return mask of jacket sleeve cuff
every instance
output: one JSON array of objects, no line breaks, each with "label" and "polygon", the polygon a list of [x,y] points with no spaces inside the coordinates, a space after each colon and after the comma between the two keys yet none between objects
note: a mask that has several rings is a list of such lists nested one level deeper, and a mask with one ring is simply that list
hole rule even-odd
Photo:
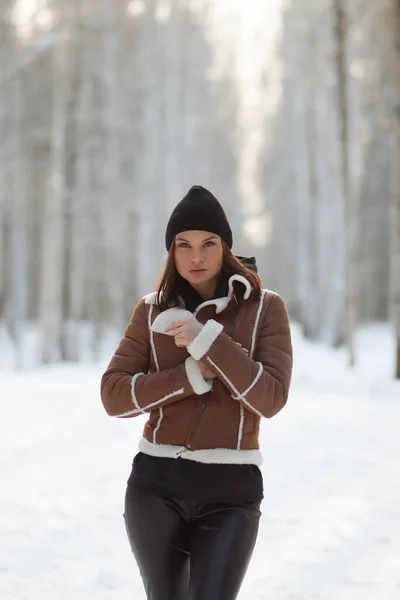
[{"label": "jacket sleeve cuff", "polygon": [[217,338],[223,330],[223,326],[219,323],[212,319],[209,319],[206,323],[200,332],[187,348],[188,351],[195,360],[200,360],[210,349],[212,345]]},{"label": "jacket sleeve cuff", "polygon": [[185,368],[188,379],[190,384],[197,395],[201,395],[211,390],[212,388],[212,383],[204,379],[197,361],[193,357],[188,357],[185,361]]}]

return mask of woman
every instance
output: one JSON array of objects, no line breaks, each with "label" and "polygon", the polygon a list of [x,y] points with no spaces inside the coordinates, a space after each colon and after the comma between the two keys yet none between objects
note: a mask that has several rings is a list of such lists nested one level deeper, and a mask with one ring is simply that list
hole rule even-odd
[{"label": "woman", "polygon": [[223,208],[215,197],[203,187],[194,185],[173,211],[166,230],[167,263],[157,291],[143,298],[136,307],[124,336],[102,379],[101,390],[103,404],[109,415],[119,417],[149,415],[127,485],[124,516],[130,545],[140,570],[148,600],[234,600],[237,596],[256,542],[263,491],[259,437],[260,417],[274,417],[286,403],[292,371],[292,346],[287,312],[283,300],[275,293],[262,289],[253,260],[241,260],[232,254],[232,233]]}]

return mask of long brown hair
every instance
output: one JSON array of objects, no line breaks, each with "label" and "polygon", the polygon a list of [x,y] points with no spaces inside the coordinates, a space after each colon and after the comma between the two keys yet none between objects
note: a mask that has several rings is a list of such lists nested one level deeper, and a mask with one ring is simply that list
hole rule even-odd
[{"label": "long brown hair", "polygon": [[[171,306],[178,306],[182,305],[182,295],[184,298],[184,291],[188,284],[186,280],[178,273],[175,263],[175,240],[174,240],[169,251],[168,257],[162,274],[156,288],[157,296],[157,303],[162,311]],[[262,285],[259,276],[252,270],[246,267],[241,260],[234,255],[229,247],[224,240],[221,240],[223,249],[222,265],[220,275],[220,277],[228,278],[235,274],[241,275],[247,279],[250,283],[252,288],[250,298],[256,300],[260,298],[262,290]],[[239,303],[243,302],[243,295],[242,286],[234,290]],[[236,286],[236,282],[234,282],[234,287]]]}]

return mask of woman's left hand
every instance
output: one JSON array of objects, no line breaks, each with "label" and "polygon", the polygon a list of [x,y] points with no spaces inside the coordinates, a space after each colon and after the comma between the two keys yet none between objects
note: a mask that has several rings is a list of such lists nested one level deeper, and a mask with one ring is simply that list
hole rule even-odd
[{"label": "woman's left hand", "polygon": [[165,330],[166,333],[172,331],[174,336],[175,342],[178,347],[186,347],[190,345],[200,332],[204,326],[199,321],[191,319],[186,320],[178,321],[171,323]]}]

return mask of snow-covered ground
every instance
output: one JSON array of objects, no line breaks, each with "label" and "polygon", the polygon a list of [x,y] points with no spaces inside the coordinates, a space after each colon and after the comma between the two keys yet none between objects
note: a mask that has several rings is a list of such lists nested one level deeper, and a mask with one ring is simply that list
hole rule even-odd
[{"label": "snow-covered ground", "polygon": [[[359,364],[353,373],[346,368],[346,353],[304,342],[294,329],[295,367],[291,397],[284,411],[261,427],[266,495],[258,543],[239,599],[244,600],[400,600],[400,384],[391,379],[394,366],[390,331],[384,326],[368,327],[358,338]],[[2,413],[0,423],[0,598],[6,600],[144,600],[140,578],[126,540],[122,515],[125,483],[145,418],[113,420],[104,413],[99,396],[99,381],[106,362],[96,366],[61,366],[31,370],[22,374],[0,371],[0,398]]]}]

